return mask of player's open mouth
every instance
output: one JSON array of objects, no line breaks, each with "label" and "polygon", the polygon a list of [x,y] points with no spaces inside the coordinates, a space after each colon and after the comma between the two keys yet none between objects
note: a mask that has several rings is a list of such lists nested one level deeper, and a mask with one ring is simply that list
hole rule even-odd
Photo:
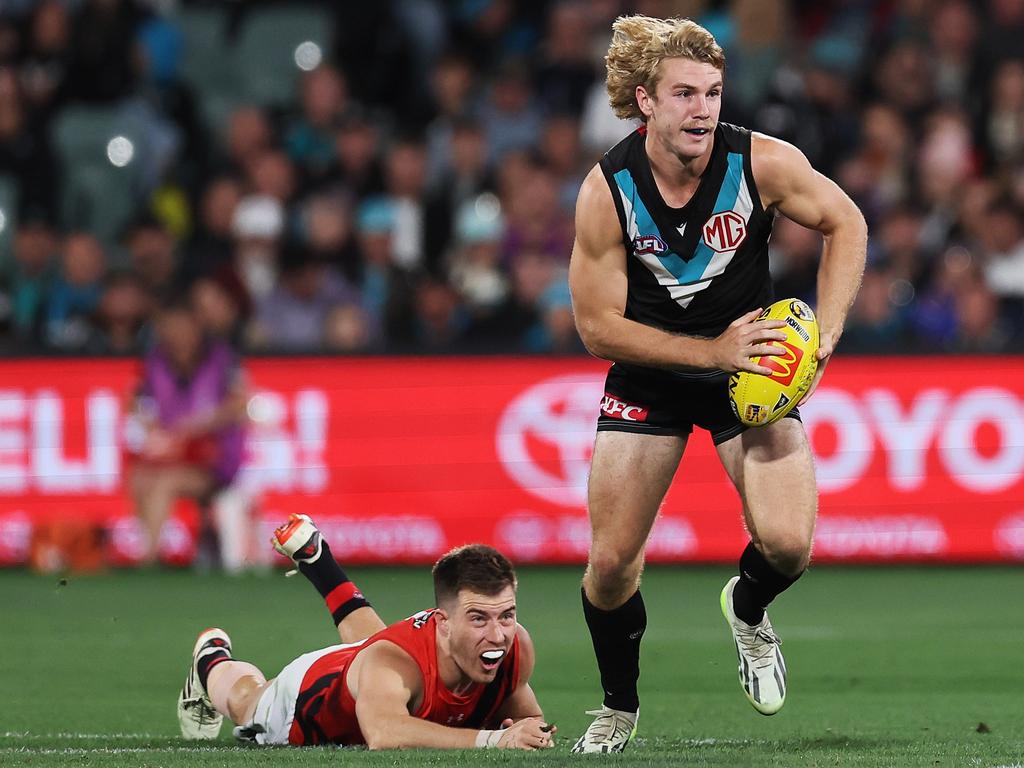
[{"label": "player's open mouth", "polygon": [[689,129],[684,129],[684,133],[685,132],[691,135],[698,136],[703,136],[710,132],[710,129],[706,128],[691,128]]},{"label": "player's open mouth", "polygon": [[491,670],[497,667],[501,662],[506,652],[504,649],[497,649],[483,652],[480,656],[484,669]]}]

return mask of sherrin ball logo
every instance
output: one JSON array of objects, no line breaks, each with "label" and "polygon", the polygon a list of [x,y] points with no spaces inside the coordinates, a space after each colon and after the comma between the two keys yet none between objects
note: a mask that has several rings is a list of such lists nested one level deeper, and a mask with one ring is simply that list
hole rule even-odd
[{"label": "sherrin ball logo", "polygon": [[806,303],[798,299],[785,299],[774,303],[762,312],[758,319],[782,320],[787,325],[781,329],[787,338],[774,344],[784,348],[785,352],[779,355],[754,357],[754,362],[772,370],[770,376],[741,371],[730,376],[728,387],[731,406],[738,419],[747,426],[761,426],[772,423],[783,417],[795,406],[810,387],[817,369],[816,353],[819,342],[819,329],[814,313]]}]

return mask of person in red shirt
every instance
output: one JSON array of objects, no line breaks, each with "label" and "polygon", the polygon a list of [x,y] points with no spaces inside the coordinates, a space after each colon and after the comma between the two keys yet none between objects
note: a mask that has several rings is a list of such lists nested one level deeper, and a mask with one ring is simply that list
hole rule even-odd
[{"label": "person in red shirt", "polygon": [[323,597],[339,632],[342,643],[299,656],[269,682],[256,666],[233,658],[230,637],[220,628],[207,629],[196,639],[192,662],[178,701],[179,726],[185,739],[215,739],[225,715],[235,723],[235,737],[261,744],[313,745],[317,744],[366,745],[371,749],[496,747],[530,750],[553,747],[554,725],[548,725],[529,682],[534,666],[534,648],[528,632],[516,621],[516,575],[510,562],[497,550],[477,543],[460,547],[441,557],[433,567],[436,606],[388,627],[336,562],[328,544],[308,516],[295,514],[273,534],[272,542],[278,551],[290,557]]}]

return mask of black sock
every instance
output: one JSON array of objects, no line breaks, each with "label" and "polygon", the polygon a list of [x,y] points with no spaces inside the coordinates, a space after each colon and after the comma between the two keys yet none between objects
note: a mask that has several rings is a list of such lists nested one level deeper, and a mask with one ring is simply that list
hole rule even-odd
[{"label": "black sock", "polygon": [[605,696],[604,705],[613,709],[630,712],[639,711],[638,689],[640,645],[647,623],[646,610],[639,589],[621,606],[608,612],[593,606],[583,590],[582,599],[585,618],[591,635]]},{"label": "black sock", "polygon": [[322,552],[317,559],[309,563],[301,562],[297,564],[298,569],[316,588],[325,601],[336,627],[347,616],[358,608],[371,606],[369,603],[333,557],[328,543],[324,540],[322,544]]},{"label": "black sock", "polygon": [[753,626],[759,624],[763,619],[766,607],[779,595],[799,579],[803,572],[792,577],[784,575],[771,566],[761,552],[751,541],[742,553],[739,563],[739,579],[733,591],[733,610],[737,617],[749,625]]},{"label": "black sock", "polygon": [[225,661],[232,660],[230,653],[225,649],[220,649],[202,656],[197,663],[197,671],[201,684],[206,690],[208,677],[212,668]]},{"label": "black sock", "polygon": [[298,570],[314,585],[322,597],[326,597],[338,585],[349,581],[349,578],[333,556],[326,540],[322,540],[321,544],[322,548],[320,556],[310,563],[302,562],[297,563]]}]

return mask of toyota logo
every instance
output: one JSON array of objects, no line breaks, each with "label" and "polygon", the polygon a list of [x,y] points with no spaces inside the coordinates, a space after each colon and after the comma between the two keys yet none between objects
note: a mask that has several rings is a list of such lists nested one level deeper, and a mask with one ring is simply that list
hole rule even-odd
[{"label": "toyota logo", "polygon": [[522,393],[509,404],[499,420],[496,441],[497,454],[506,472],[522,488],[536,497],[561,506],[580,508],[586,506],[586,486],[595,435],[598,412],[603,395],[604,375],[574,374],[545,380]]}]

